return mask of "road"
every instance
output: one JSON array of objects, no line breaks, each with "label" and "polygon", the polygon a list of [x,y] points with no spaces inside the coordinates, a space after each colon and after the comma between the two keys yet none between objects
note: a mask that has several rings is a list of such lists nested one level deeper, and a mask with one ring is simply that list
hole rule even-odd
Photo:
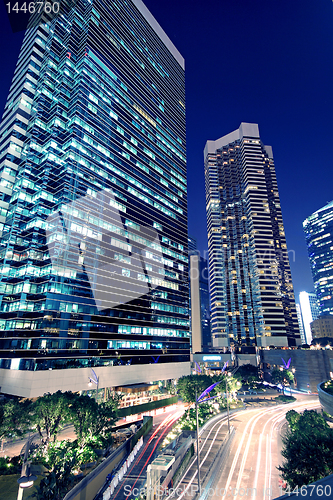
[{"label": "road", "polygon": [[115,490],[112,496],[112,500],[118,499],[122,500],[130,498],[134,498],[138,497],[138,492],[145,484],[147,477],[147,465],[152,462],[158,453],[158,449],[163,440],[177,420],[183,415],[185,408],[183,404],[180,404],[170,411],[169,411],[167,415],[164,414],[154,418],[154,428],[144,439],[144,444],[128,470],[124,476],[121,482]]},{"label": "road", "polygon": [[[276,467],[282,463],[281,449],[282,445],[280,432],[282,427],[286,422],[285,415],[291,408],[299,411],[320,408],[318,397],[298,395],[296,402],[287,405],[283,404],[275,406],[256,407],[236,412],[230,416],[230,420],[236,431],[230,450],[230,454],[222,473],[217,471],[216,477],[212,478],[210,491],[206,490],[201,498],[212,500],[220,500],[240,498],[263,500],[271,500],[283,494],[279,481],[279,473]],[[211,464],[214,458],[218,444],[221,443],[227,431],[227,419],[224,417],[212,422],[201,436],[200,451],[200,469],[201,481],[204,476],[205,471]],[[197,485],[197,473],[195,460],[193,460],[188,473],[183,478],[174,495],[169,497],[187,500],[193,499],[196,495]]]}]

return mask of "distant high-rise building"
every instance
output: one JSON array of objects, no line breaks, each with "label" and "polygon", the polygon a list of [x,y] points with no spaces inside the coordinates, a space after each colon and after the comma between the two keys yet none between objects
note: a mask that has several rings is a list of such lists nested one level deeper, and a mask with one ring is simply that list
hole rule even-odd
[{"label": "distant high-rise building", "polygon": [[303,227],[305,234],[306,241],[317,301],[320,315],[329,313],[333,314],[333,201],[318,210],[308,217],[303,223]]},{"label": "distant high-rise building", "polygon": [[304,332],[304,338],[306,344],[311,344],[312,339],[311,326],[310,327],[311,322],[318,318],[319,312],[317,304],[317,298],[315,294],[304,291],[299,293],[299,301]]},{"label": "distant high-rise building", "polygon": [[191,315],[191,325],[192,347],[192,352],[197,353],[202,351],[207,352],[211,346],[210,310],[209,282],[208,281],[208,264],[206,259],[200,257],[199,252],[191,251],[189,258],[190,293]]},{"label": "distant high-rise building", "polygon": [[174,378],[190,372],[190,346],[188,308],[188,255],[184,59],[141,0],[114,0],[110,2],[77,0],[74,7],[64,2],[62,15],[51,20],[45,13],[43,22],[26,31],[1,124],[0,178],[0,230],[2,234],[0,245],[0,328],[2,332],[0,363],[0,384],[2,392],[31,397],[58,390],[86,390],[92,366],[99,379],[99,388]]},{"label": "distant high-rise building", "polygon": [[200,259],[200,276],[199,280],[200,294],[201,322],[202,336],[202,349],[207,352],[212,346],[211,330],[210,317],[210,304],[209,281],[209,276],[208,261],[202,257]]},{"label": "distant high-rise building", "polygon": [[242,123],[238,129],[215,141],[207,141],[204,152],[206,185],[206,204],[207,210],[212,331],[214,346],[226,346],[230,344],[293,346],[300,342],[294,295],[272,150],[271,146],[264,146],[260,139],[258,124]]},{"label": "distant high-rise building", "polygon": [[311,332],[313,339],[314,340],[319,338],[323,338],[327,337],[329,338],[333,338],[333,315],[329,314],[324,314],[322,315],[321,315],[311,323]]},{"label": "distant high-rise building", "polygon": [[190,236],[188,238],[188,251],[191,252],[196,251],[197,249],[197,243],[196,239]]},{"label": "distant high-rise building", "polygon": [[301,311],[300,304],[298,303],[296,303],[296,309],[298,322],[300,333],[302,344],[305,344],[306,342],[305,336],[304,333],[303,323]]}]

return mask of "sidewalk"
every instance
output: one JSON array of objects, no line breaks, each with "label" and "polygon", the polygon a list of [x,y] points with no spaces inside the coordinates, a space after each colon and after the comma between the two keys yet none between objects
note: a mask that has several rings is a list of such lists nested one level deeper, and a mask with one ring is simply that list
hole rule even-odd
[{"label": "sidewalk", "polygon": [[[31,436],[35,436],[33,443],[40,442],[40,438],[39,433],[35,432],[31,432],[23,437],[5,441],[3,443],[3,448],[1,449],[0,456],[7,456],[11,457],[18,456],[22,451],[24,447],[26,442]],[[76,434],[75,434],[73,425],[67,425],[57,434],[57,440],[62,440],[67,439],[72,440],[76,439]]]}]

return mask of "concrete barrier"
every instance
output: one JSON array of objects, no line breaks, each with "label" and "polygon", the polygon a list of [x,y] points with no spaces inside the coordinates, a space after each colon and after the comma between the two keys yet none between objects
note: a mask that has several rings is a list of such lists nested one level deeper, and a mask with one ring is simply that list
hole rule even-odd
[{"label": "concrete barrier", "polygon": [[325,411],[331,415],[333,415],[333,396],[328,393],[321,388],[323,382],[317,385],[317,387],[319,400],[322,407],[324,411]]}]

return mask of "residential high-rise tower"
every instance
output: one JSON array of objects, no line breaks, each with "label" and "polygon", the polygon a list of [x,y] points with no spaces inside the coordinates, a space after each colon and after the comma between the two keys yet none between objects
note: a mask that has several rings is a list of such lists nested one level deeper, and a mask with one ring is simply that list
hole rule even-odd
[{"label": "residential high-rise tower", "polygon": [[211,303],[211,321],[214,347],[222,347],[230,344],[268,346],[295,346],[300,340],[290,268],[272,151],[271,146],[266,146],[261,142],[257,124],[242,123],[238,129],[215,141],[207,141],[204,152],[205,169]]},{"label": "residential high-rise tower", "polygon": [[1,244],[0,249],[0,326],[2,333],[0,357],[0,384],[2,392],[35,397],[49,390],[86,390],[92,366],[99,379],[99,388],[178,377],[189,372],[188,267],[184,62],[183,58],[141,0],[116,0],[106,3],[101,0],[76,0],[74,9],[69,6],[61,16],[43,14],[43,19],[26,31],[1,124],[0,189]]}]

